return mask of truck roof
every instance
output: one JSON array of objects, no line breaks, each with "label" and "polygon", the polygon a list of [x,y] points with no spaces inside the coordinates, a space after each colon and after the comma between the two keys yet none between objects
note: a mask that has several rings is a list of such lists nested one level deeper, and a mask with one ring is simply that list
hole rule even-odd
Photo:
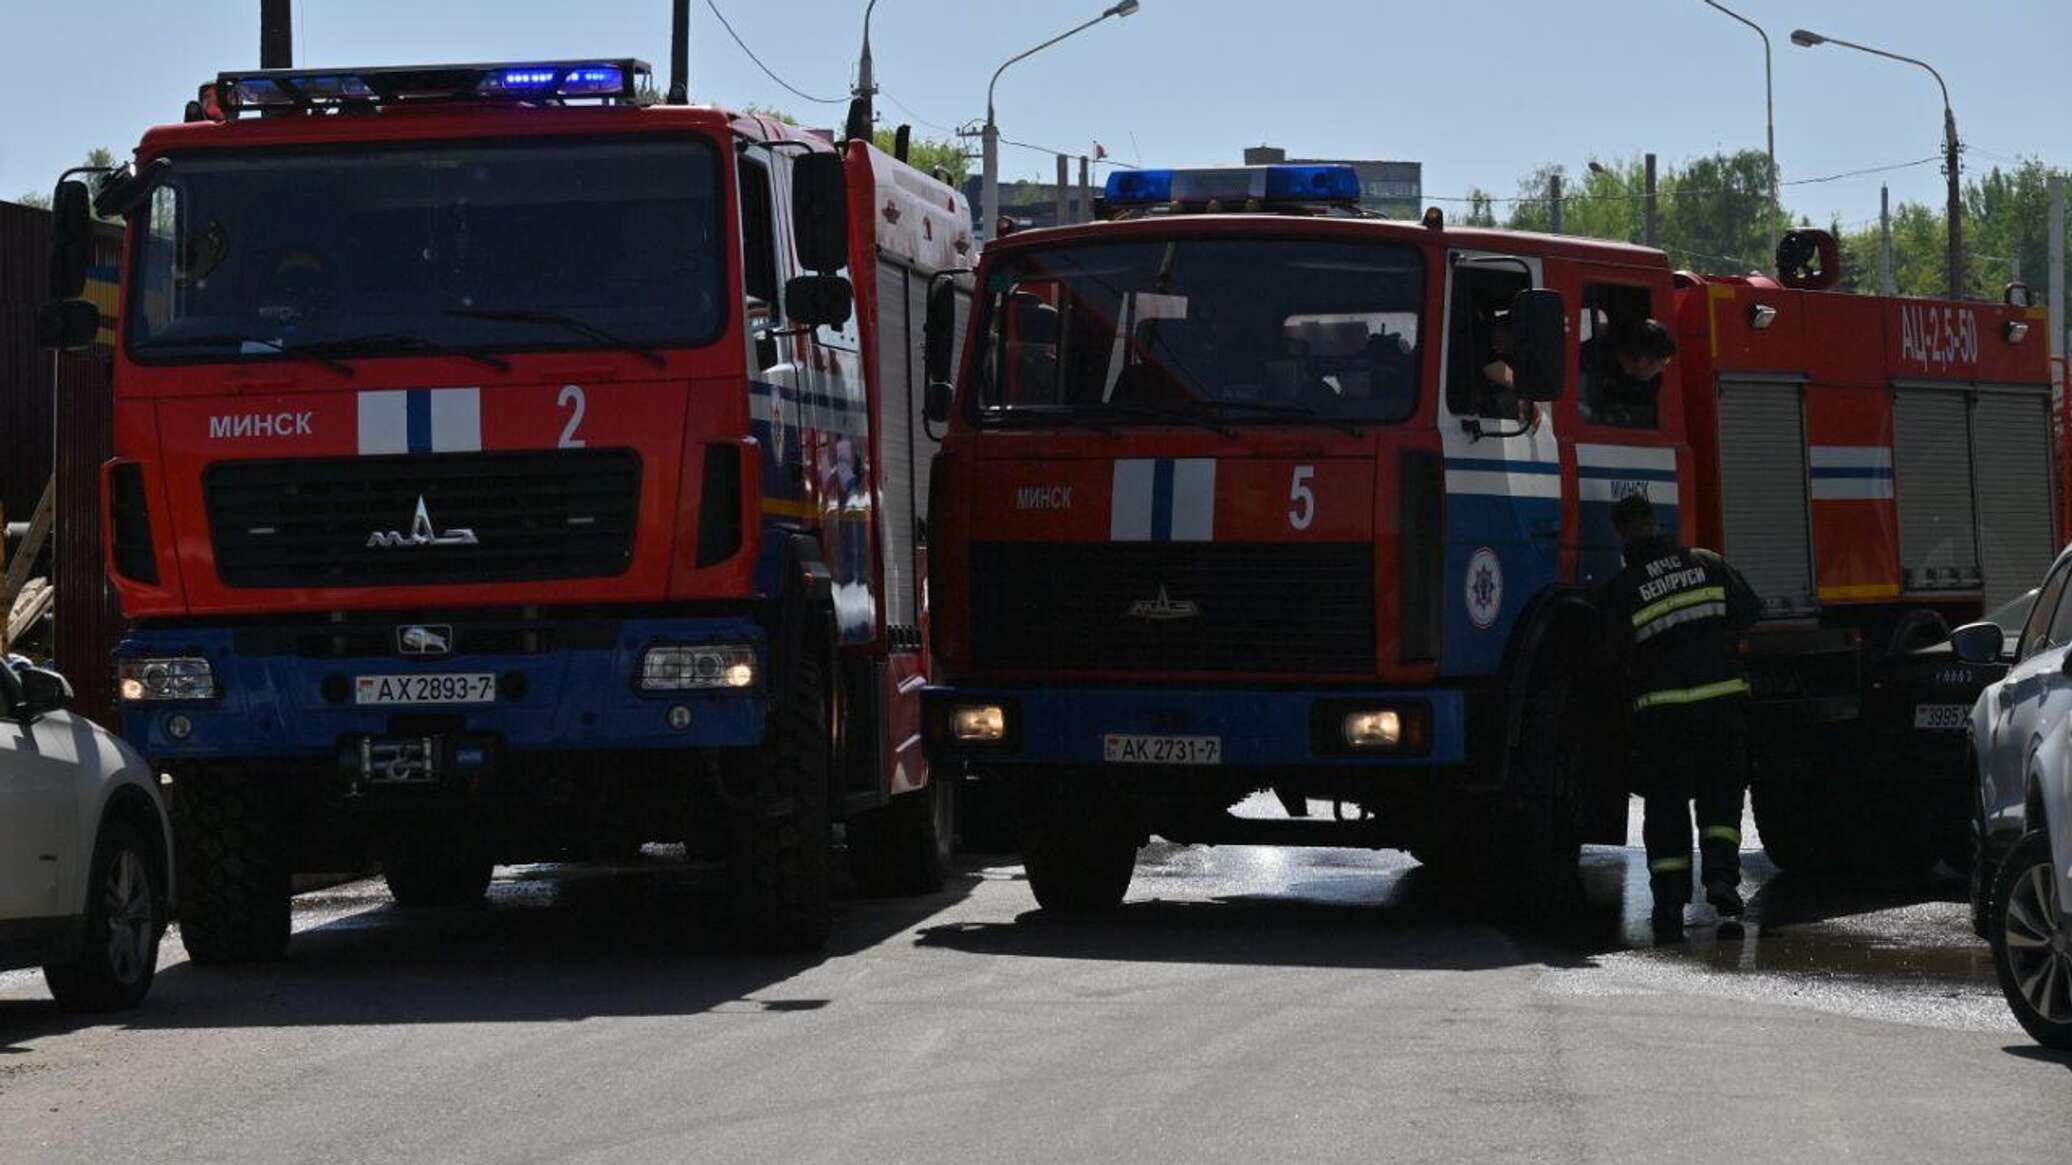
[{"label": "truck roof", "polygon": [[1663,251],[1634,244],[1586,238],[1488,228],[1429,227],[1417,221],[1358,217],[1310,216],[1264,213],[1205,213],[1160,215],[1020,231],[987,244],[986,250],[1010,253],[1018,249],[1125,238],[1281,234],[1299,237],[1334,237],[1352,239],[1385,239],[1422,244],[1436,239],[1446,246],[1547,256],[1668,270],[1668,259]]}]

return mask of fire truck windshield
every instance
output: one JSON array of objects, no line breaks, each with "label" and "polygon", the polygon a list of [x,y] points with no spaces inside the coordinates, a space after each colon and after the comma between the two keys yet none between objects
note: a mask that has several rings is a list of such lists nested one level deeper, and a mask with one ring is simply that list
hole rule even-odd
[{"label": "fire truck windshield", "polygon": [[1158,423],[1163,415],[1212,416],[1231,425],[1404,420],[1417,409],[1424,261],[1416,247],[1300,238],[1185,238],[1172,240],[1078,245],[1014,254],[993,270],[986,289],[978,403],[983,419],[998,423],[1068,414],[1109,423]]},{"label": "fire truck windshield", "polygon": [[699,138],[581,139],[548,137],[522,142],[361,143],[313,148],[183,152],[139,216],[126,326],[131,357],[147,363],[290,358],[589,348],[645,350],[708,344],[725,328],[726,260],[717,149]]}]

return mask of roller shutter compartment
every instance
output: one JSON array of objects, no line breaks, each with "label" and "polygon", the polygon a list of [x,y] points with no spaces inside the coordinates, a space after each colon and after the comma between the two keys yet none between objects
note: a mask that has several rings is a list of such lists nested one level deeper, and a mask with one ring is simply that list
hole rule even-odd
[{"label": "roller shutter compartment", "polygon": [[1975,533],[1969,403],[1966,392],[1948,389],[1899,389],[1894,398],[1895,447],[1894,452],[1895,487],[1900,528],[1902,573],[1908,590],[1974,590],[1981,582]]},{"label": "roller shutter compartment", "polygon": [[1722,381],[1719,387],[1723,519],[1726,545],[1721,549],[1763,600],[1765,617],[1776,618],[1811,613],[1816,607],[1811,561],[1801,384]]},{"label": "roller shutter compartment", "polygon": [[1980,395],[1973,411],[1972,439],[1975,456],[1977,538],[1983,575],[1985,608],[1993,608],[2039,584],[2054,556],[2048,398],[2040,393],[1987,390]]}]

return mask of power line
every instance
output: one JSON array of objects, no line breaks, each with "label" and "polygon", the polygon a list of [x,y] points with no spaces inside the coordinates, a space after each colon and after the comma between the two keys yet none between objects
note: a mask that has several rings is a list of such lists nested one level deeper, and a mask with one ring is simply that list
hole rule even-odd
[{"label": "power line", "polygon": [[818,104],[839,105],[847,103],[848,98],[827,98],[814,96],[799,89],[780,77],[753,52],[720,10],[714,0],[706,0],[708,7],[737,45],[762,72],[779,85],[801,99]]},{"label": "power line", "polygon": [[1801,179],[1780,183],[1785,186],[1794,186],[1818,184],[1879,173],[1901,170],[1942,161],[1941,154],[1910,162],[1874,167],[1814,178]]},{"label": "power line", "polygon": [[[1783,186],[1812,185],[1837,181],[1849,178],[1910,168],[1943,161],[1940,155],[1919,160],[1779,183]],[[1428,194],[1423,196],[1426,201],[1469,203],[1485,201],[1491,204],[1516,205],[1550,202],[1548,195],[1501,197],[1486,194],[1478,196],[1441,196]],[[1762,196],[1760,191],[1725,188],[1696,188],[1672,187],[1656,191],[1659,198],[1712,196],[1727,194],[1738,194],[1753,198]],[[1638,201],[1647,198],[1646,192],[1590,193],[1564,191],[1563,203],[1578,203],[1592,201]]]}]

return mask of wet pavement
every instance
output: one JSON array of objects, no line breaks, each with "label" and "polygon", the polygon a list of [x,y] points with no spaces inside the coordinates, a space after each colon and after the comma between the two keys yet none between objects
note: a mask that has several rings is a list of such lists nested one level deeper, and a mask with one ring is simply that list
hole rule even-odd
[{"label": "wet pavement", "polygon": [[629,867],[506,867],[481,910],[398,912],[376,879],[302,895],[291,957],[274,967],[195,968],[170,937],[155,995],[140,1012],[97,1022],[57,1014],[35,973],[0,974],[0,1160],[1093,1160],[1145,1156],[1208,1160],[1661,1160],[1943,1159],[2064,1160],[2072,1153],[2072,1061],[2036,1051],[2006,1013],[1985,946],[1970,933],[1963,878],[1944,870],[1906,879],[1810,880],[1776,872],[1753,847],[1746,855],[1749,916],[1737,930],[1695,907],[1685,943],[1650,944],[1645,866],[1635,844],[1586,851],[1586,922],[1561,938],[1496,922],[1404,854],[1151,845],[1121,911],[1066,920],[1038,913],[1015,860],[971,858],[947,891],[924,899],[846,902],[826,957],[782,958],[733,952],[712,919],[712,877],[655,848]]}]

